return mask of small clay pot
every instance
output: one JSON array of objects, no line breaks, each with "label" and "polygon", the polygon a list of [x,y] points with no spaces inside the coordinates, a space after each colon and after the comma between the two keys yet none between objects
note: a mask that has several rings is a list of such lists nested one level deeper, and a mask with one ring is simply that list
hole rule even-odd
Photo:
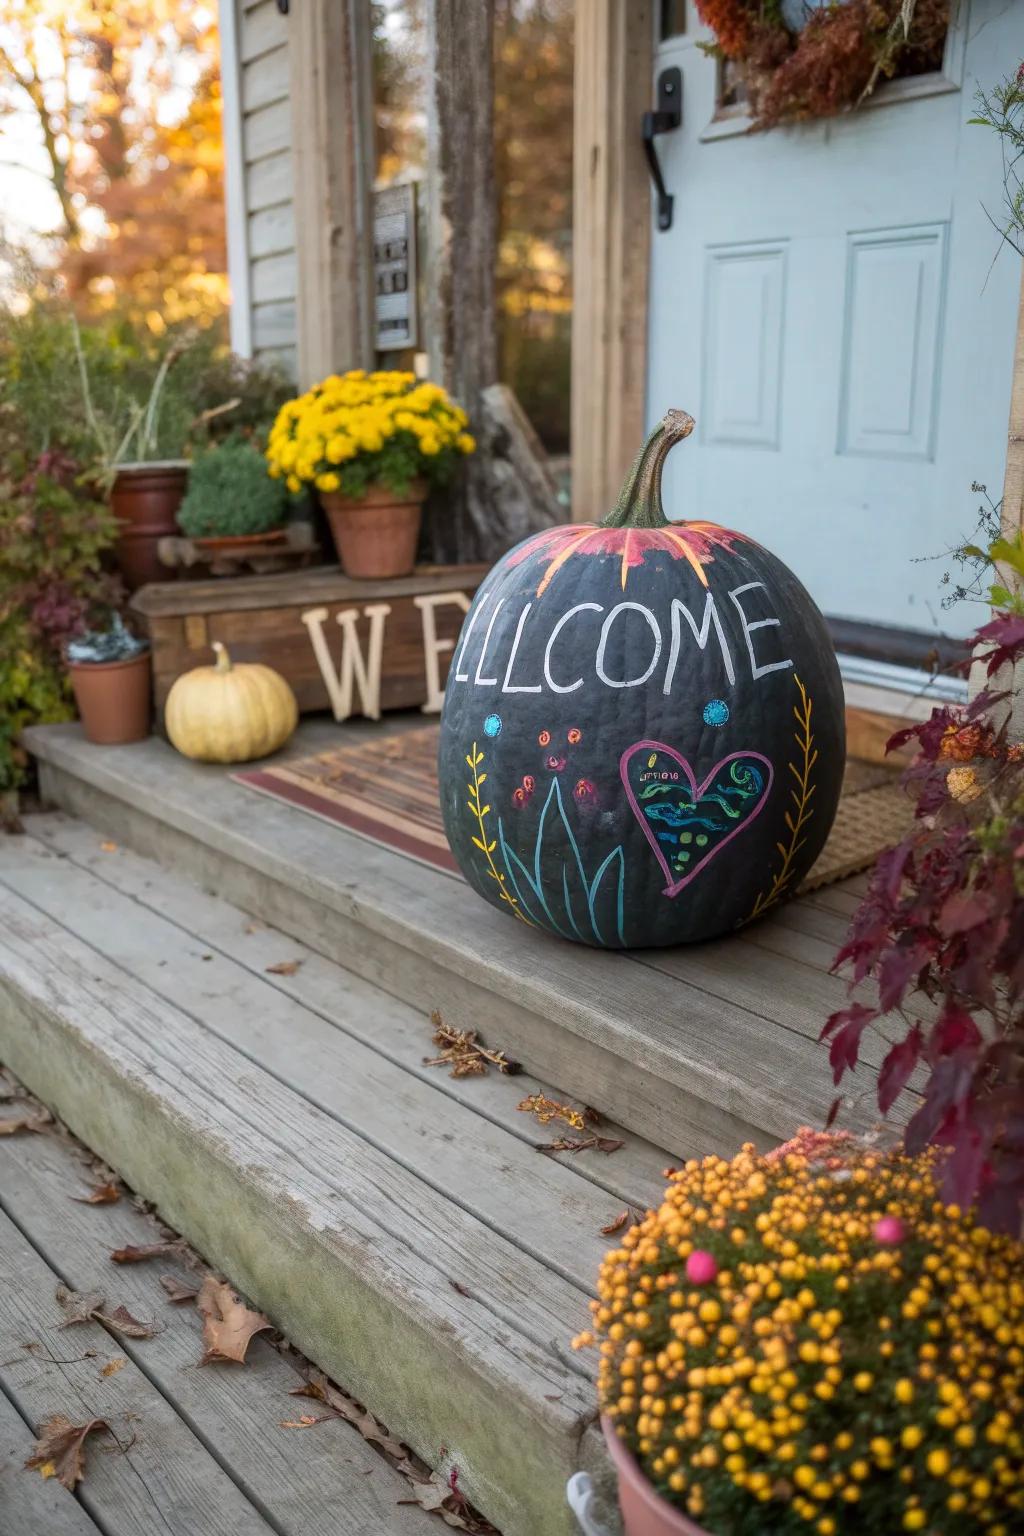
[{"label": "small clay pot", "polygon": [[371,487],[363,497],[354,499],[335,493],[321,493],[321,502],[327,516],[341,565],[346,575],[354,578],[387,579],[411,574],[414,566],[426,488],[422,482],[414,482],[402,497],[384,487]]},{"label": "small clay pot", "polygon": [[67,663],[77,707],[87,739],[94,744],[109,745],[124,744],[144,739],[150,732],[151,704],[151,679],[150,654],[147,650],[140,654],[121,661]]},{"label": "small clay pot", "polygon": [[120,526],[116,547],[117,562],[126,586],[130,593],[146,583],[167,580],[170,572],[159,560],[157,548],[160,539],[178,534],[177,512],[186,491],[188,461],[164,461],[123,466],[119,469],[110,494],[111,508]]},{"label": "small clay pot", "polygon": [[705,1531],[679,1511],[673,1508],[657,1494],[633,1456],[615,1433],[612,1422],[602,1415],[601,1423],[606,1445],[618,1477],[619,1502],[626,1536],[708,1536]]}]

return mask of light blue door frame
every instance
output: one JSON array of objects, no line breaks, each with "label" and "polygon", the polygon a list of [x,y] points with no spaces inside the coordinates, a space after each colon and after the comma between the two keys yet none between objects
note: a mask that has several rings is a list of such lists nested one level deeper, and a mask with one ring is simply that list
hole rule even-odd
[{"label": "light blue door frame", "polygon": [[1024,2],[1013,0],[961,0],[941,75],[882,86],[875,103],[841,119],[752,134],[736,116],[716,117],[716,64],[696,46],[708,36],[687,6],[689,33],[657,48],[655,70],[679,64],[684,78],[682,128],[657,140],[667,186],[675,199],[672,229],[652,234],[647,413],[652,423],[670,406],[684,407],[699,419],[696,437],[668,461],[666,505],[674,516],[712,519],[756,537],[793,566],[827,614],[886,625],[964,635],[978,619],[978,609],[939,610],[941,561],[914,563],[962,541],[974,528],[978,480],[998,499],[1001,490],[1021,264],[992,227],[1003,207],[1000,143],[992,131],[969,124],[979,83],[989,90],[1024,57]]}]

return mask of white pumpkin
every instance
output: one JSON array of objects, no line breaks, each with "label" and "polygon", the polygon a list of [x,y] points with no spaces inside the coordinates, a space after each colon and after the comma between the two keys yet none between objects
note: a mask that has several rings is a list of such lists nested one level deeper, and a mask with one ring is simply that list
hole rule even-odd
[{"label": "white pumpkin", "polygon": [[296,699],[288,682],[270,667],[257,663],[233,664],[223,643],[213,642],[216,664],[196,668],[181,676],[173,683],[165,707],[165,728],[170,741],[184,756],[203,762],[240,763],[268,755],[283,746],[293,734],[299,717]]}]

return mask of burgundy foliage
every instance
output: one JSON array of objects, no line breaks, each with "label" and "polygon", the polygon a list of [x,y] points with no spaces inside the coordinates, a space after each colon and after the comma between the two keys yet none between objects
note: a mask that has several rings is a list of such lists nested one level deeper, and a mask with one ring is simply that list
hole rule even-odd
[{"label": "burgundy foliage", "polygon": [[[882,1022],[890,1046],[878,1072],[877,1095],[880,1112],[887,1115],[913,1078],[920,1095],[903,1137],[912,1154],[931,1144],[947,1147],[943,1196],[964,1207],[977,1203],[981,1219],[994,1228],[1020,1231],[1024,1214],[1024,748],[1007,737],[1008,694],[985,690],[968,707],[935,709],[928,721],[894,735],[889,750],[915,741],[918,752],[903,778],[915,801],[915,824],[904,840],[881,856],[834,967],[847,967],[851,990],[867,982],[869,991],[829,1018],[823,1030],[837,1087],[858,1064],[864,1032]],[[998,614],[976,633],[989,676],[1024,661],[1024,616],[1012,610]]]}]

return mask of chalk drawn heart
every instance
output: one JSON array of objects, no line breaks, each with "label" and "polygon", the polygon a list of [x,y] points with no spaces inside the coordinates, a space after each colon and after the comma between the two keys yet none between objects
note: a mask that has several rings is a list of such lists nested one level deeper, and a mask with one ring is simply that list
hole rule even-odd
[{"label": "chalk drawn heart", "polygon": [[653,850],[667,882],[663,893],[670,898],[679,894],[722,849],[757,817],[766,802],[774,778],[771,762],[760,753],[739,751],[722,758],[699,784],[689,762],[672,748],[656,741],[643,740],[626,749],[620,760],[620,773],[628,800]]}]

